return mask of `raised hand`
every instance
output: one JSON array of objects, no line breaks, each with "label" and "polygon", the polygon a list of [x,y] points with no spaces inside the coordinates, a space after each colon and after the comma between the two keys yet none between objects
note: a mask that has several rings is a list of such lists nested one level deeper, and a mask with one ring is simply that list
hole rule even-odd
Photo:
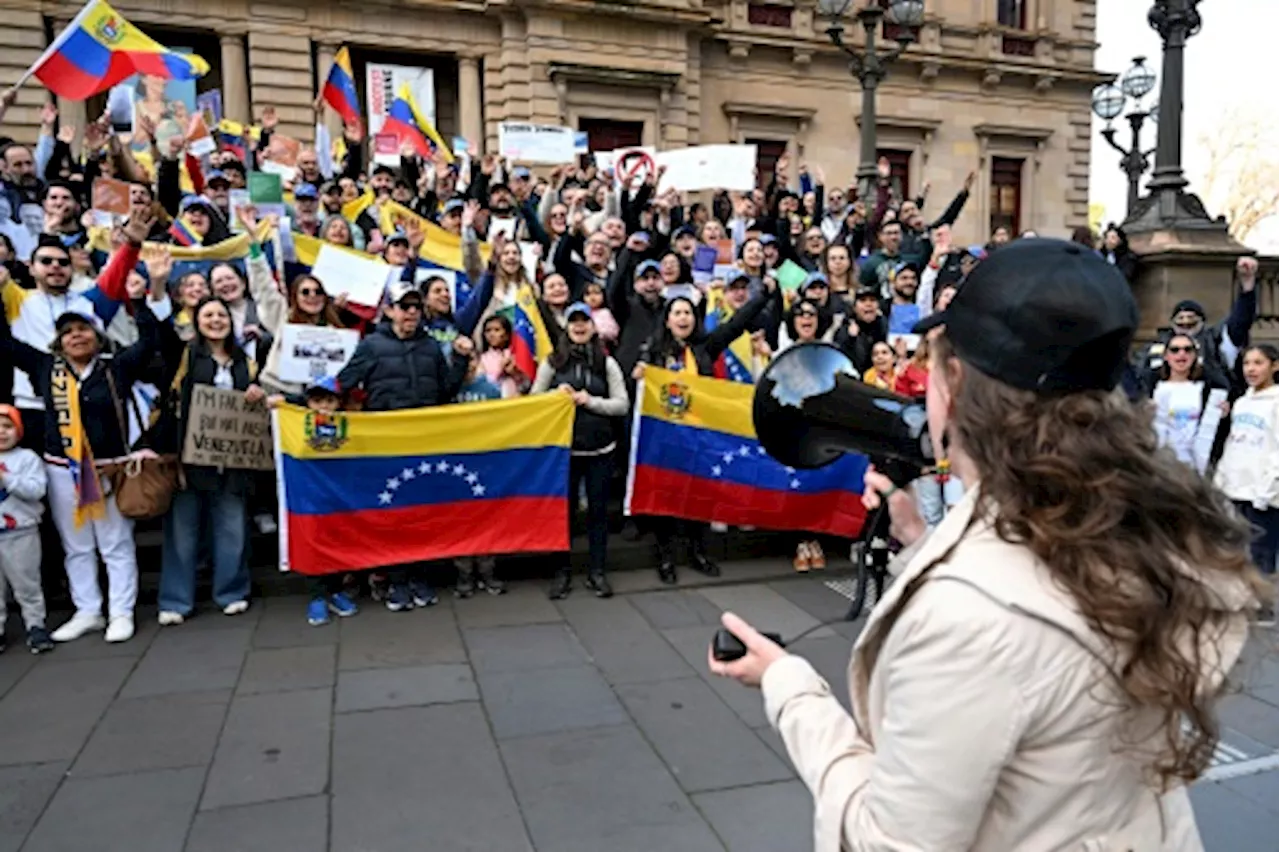
[{"label": "raised hand", "polygon": [[274,130],[278,124],[278,116],[276,110],[273,106],[269,106],[263,109],[261,120],[261,126],[263,130]]},{"label": "raised hand", "polygon": [[147,253],[144,263],[152,283],[153,288],[160,284],[162,290],[163,285],[167,283],[174,263],[169,247],[164,247]]},{"label": "raised hand", "polygon": [[252,234],[256,233],[257,219],[257,208],[251,204],[247,204],[237,208],[236,213],[238,219],[241,224],[248,233]]},{"label": "raised hand", "polygon": [[475,199],[469,199],[464,205],[461,216],[461,225],[464,230],[468,228],[474,228],[475,220],[481,209],[481,205],[479,201]]},{"label": "raised hand", "polygon": [[891,165],[887,157],[881,156],[877,162],[877,174],[881,180],[887,180],[891,175]]},{"label": "raised hand", "polygon": [[51,132],[54,124],[58,116],[58,111],[56,105],[51,102],[45,102],[40,109],[40,120],[43,132]]},{"label": "raised hand", "polygon": [[135,212],[122,227],[123,236],[135,245],[141,245],[149,234],[156,223],[156,217],[148,213],[139,214]]},{"label": "raised hand", "polygon": [[68,123],[64,123],[59,129],[57,136],[58,140],[70,146],[75,141],[77,128],[72,124]]}]

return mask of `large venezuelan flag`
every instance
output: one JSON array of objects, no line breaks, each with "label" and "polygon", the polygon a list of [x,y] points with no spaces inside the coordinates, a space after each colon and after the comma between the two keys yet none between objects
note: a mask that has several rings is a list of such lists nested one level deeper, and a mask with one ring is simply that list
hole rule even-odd
[{"label": "large venezuelan flag", "polygon": [[354,77],[348,48],[344,45],[336,54],[322,92],[323,99],[348,123],[356,122],[360,119],[359,101],[355,86]]},{"label": "large venezuelan flag", "polygon": [[102,0],[89,0],[68,26],[53,42],[27,74],[35,76],[50,90],[59,96],[72,100],[84,100],[136,74],[156,76],[168,79],[189,80],[203,76],[210,69],[205,60],[193,54],[183,54],[172,51],[147,36]]},{"label": "large venezuelan flag", "polygon": [[282,568],[310,575],[468,555],[560,551],[569,549],[567,489],[574,405],[565,394],[547,394],[530,397],[390,412],[322,414],[286,405],[273,412],[281,509],[280,548]]},{"label": "large venezuelan flag", "polygon": [[[720,355],[715,364],[715,377],[746,384],[755,385],[756,379],[753,370],[756,358],[749,332],[744,332]],[[709,292],[704,327],[708,333],[731,318],[734,310],[724,301],[722,289],[716,288]]]},{"label": "large venezuelan flag", "polygon": [[417,108],[408,85],[404,83],[398,92],[396,97],[388,111],[383,124],[382,132],[396,134],[401,144],[410,143],[421,158],[430,159],[438,152],[442,154],[447,162],[454,163],[454,157],[449,147],[445,144],[432,123]]},{"label": "large venezuelan flag", "polygon": [[788,468],[768,456],[757,440],[752,419],[753,386],[647,366],[638,387],[627,488],[626,512],[637,515],[661,515],[778,530],[807,531],[854,538],[860,532],[866,513],[861,501],[862,482],[867,462],[864,456],[851,454],[817,471]]}]

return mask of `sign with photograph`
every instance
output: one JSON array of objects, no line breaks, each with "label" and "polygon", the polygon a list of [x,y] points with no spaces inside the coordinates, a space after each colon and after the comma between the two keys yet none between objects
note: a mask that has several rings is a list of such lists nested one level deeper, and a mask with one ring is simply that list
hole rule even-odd
[{"label": "sign with photograph", "polygon": [[269,415],[263,402],[250,404],[245,401],[244,391],[226,390],[203,384],[195,384],[192,389],[182,456],[183,464],[231,469],[274,470],[274,458]]},{"label": "sign with photograph", "polygon": [[305,384],[327,377],[336,376],[351,358],[359,342],[359,333],[354,330],[304,324],[289,323],[284,325],[281,331],[279,376],[285,381]]},{"label": "sign with photograph", "polygon": [[407,84],[417,107],[424,117],[434,124],[436,120],[435,103],[434,74],[433,69],[386,64],[368,63],[366,67],[366,97],[368,112],[368,132],[372,137],[381,132],[387,114],[401,85]]}]

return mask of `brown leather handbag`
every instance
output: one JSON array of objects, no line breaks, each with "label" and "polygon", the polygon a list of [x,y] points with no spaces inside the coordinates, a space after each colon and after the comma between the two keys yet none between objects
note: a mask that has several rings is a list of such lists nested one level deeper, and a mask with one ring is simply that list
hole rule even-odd
[{"label": "brown leather handbag", "polygon": [[[175,453],[151,457],[130,456],[126,461],[109,466],[107,472],[118,509],[124,517],[135,520],[146,520],[162,516],[169,510],[174,492],[180,487],[182,478],[180,457]],[[117,391],[110,363],[105,367],[123,442],[128,443],[128,430],[122,403]]]}]

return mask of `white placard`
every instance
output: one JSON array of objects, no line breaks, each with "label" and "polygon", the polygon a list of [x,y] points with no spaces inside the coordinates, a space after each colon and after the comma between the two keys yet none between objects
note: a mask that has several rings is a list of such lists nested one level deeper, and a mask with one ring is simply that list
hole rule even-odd
[{"label": "white placard", "polygon": [[667,168],[656,190],[660,193],[671,188],[681,191],[695,191],[709,189],[722,189],[747,192],[756,187],[757,147],[752,145],[713,144],[659,152],[655,157],[656,166]]},{"label": "white placard", "polygon": [[322,326],[288,323],[281,328],[279,376],[284,381],[305,384],[327,377],[336,376],[351,358],[359,342],[359,333],[353,330]]},{"label": "white placard", "polygon": [[368,63],[366,67],[366,98],[368,109],[368,135],[370,139],[382,130],[388,112],[402,84],[408,84],[418,110],[426,119],[434,123],[436,119],[435,108],[434,76],[432,69],[397,65]]},{"label": "white placard", "polygon": [[522,264],[530,281],[538,281],[537,272],[541,257],[541,244],[530,242],[519,242],[521,253]]},{"label": "white placard", "polygon": [[394,268],[375,258],[358,254],[327,243],[321,246],[311,272],[324,285],[326,292],[335,293],[347,292],[349,302],[376,308],[380,305],[390,275],[394,273]]},{"label": "white placard", "polygon": [[490,222],[487,239],[491,242],[496,236],[500,234],[508,241],[514,240],[519,221],[517,218],[505,218],[491,217]]},{"label": "white placard", "polygon": [[499,126],[499,154],[513,162],[555,165],[576,162],[576,132],[568,127],[517,122],[502,122]]}]

